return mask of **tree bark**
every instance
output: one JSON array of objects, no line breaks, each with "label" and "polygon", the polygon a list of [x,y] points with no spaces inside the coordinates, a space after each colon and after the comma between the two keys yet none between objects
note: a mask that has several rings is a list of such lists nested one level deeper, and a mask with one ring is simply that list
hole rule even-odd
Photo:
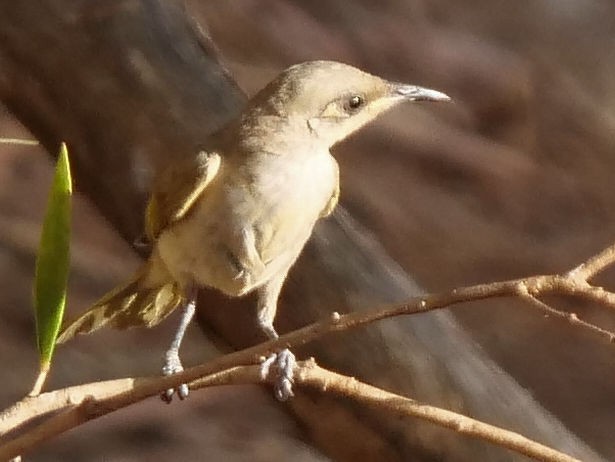
[{"label": "tree bark", "polygon": [[[152,0],[92,2],[81,0],[47,0],[18,2],[0,1],[0,99],[53,154],[63,139],[70,147],[77,190],[87,194],[113,226],[130,243],[142,233],[144,203],[153,173],[167,162],[195,154],[208,134],[239,113],[247,98],[219,62],[214,43],[177,3]],[[299,356],[314,355],[322,364],[379,386],[469,414],[514,429],[588,461],[601,459],[538,405],[532,398],[483,354],[446,312],[387,322],[362,331],[347,333],[302,350]],[[331,219],[320,224],[284,287],[276,325],[282,333],[328,315],[332,311],[354,310],[405,299],[421,290],[380,247],[376,240],[342,209]],[[394,417],[322,394],[298,394],[287,407],[302,423],[308,438],[336,460],[441,460],[514,460],[509,453],[425,424],[397,421]],[[204,289],[199,298],[199,320],[225,347],[238,348],[261,340],[255,328],[253,298],[231,300]]]}]

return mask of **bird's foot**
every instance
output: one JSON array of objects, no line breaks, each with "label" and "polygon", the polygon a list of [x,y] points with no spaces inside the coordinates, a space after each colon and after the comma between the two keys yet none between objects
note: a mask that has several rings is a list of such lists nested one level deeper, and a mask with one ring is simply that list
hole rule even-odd
[{"label": "bird's foot", "polygon": [[261,363],[260,372],[262,380],[266,380],[269,376],[273,364],[275,366],[277,377],[274,387],[274,392],[277,399],[284,402],[294,395],[292,389],[292,385],[294,381],[294,370],[296,366],[296,360],[294,354],[288,349],[284,349],[277,353],[272,354]]},{"label": "bird's foot", "polygon": [[[170,350],[166,352],[165,360],[165,364],[162,369],[163,375],[168,376],[184,371],[178,352],[174,350]],[[180,400],[183,400],[187,398],[189,394],[189,390],[187,384],[181,384],[176,390],[172,388],[168,389],[161,394],[161,399],[167,403],[171,403],[174,394],[176,393]]]}]

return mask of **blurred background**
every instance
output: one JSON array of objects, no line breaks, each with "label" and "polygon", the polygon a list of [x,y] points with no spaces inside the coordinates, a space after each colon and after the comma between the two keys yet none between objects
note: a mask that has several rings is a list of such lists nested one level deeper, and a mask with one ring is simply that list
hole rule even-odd
[{"label": "blurred background", "polygon": [[[615,68],[615,4],[605,0],[467,0],[299,1],[249,0],[221,2],[191,0],[186,7],[208,29],[233,77],[250,96],[288,65],[311,59],[336,59],[390,79],[427,86],[449,93],[455,104],[431,106],[407,105],[395,110],[334,149],[341,168],[343,205],[379,239],[385,249],[426,291],[435,292],[463,285],[567,270],[615,241],[615,85],[612,78]],[[328,460],[301,438],[299,427],[256,386],[194,393],[189,405],[169,406],[161,413],[158,403],[148,402],[90,424],[41,448],[26,460],[204,460],[194,455],[201,447],[209,460]],[[453,313],[484,351],[563,423],[607,459],[615,459],[615,355],[611,344],[512,300],[454,308]],[[0,359],[11,366],[3,372],[0,405],[4,407],[29,391],[37,365],[31,302],[35,252],[53,166],[41,148],[0,145],[0,291],[4,296],[0,327]],[[168,322],[155,331],[103,332],[60,349],[49,386],[128,375],[156,373],[173,326]],[[69,311],[79,312],[137,267],[139,259],[83,197],[76,195]],[[615,330],[615,315],[607,309],[551,300],[608,329]],[[192,328],[183,355],[188,365],[203,361],[206,342],[198,329]],[[0,137],[30,137],[27,131],[5,110],[0,115]],[[181,417],[195,424],[167,427],[162,437],[159,428]],[[615,288],[614,272],[599,277],[600,284]]]}]

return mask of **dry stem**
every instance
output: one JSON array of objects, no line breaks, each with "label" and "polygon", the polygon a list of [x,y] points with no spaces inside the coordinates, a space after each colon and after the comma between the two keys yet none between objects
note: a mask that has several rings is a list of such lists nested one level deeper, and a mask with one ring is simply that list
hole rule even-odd
[{"label": "dry stem", "polygon": [[[299,363],[296,370],[295,385],[301,388],[312,388],[325,392],[338,394],[372,406],[376,406],[399,415],[420,418],[454,430],[465,435],[482,439],[541,461],[562,462],[578,462],[578,460],[513,432],[484,423],[459,414],[432,406],[382,390],[356,380],[319,367],[314,360]],[[75,405],[45,421],[28,432],[12,440],[0,447],[0,461],[16,456],[50,438],[93,419],[109,413],[116,409],[138,401],[143,394],[139,388],[149,388],[153,383],[159,392],[166,388],[163,378],[124,380],[106,382],[105,391],[95,383],[51,393],[56,394],[60,392]],[[189,384],[192,390],[212,386],[246,384],[257,384],[262,382],[259,366],[237,366],[199,379]],[[105,393],[104,397],[99,398],[89,393],[89,389]],[[182,374],[178,374],[174,381],[179,383]],[[108,389],[115,389],[115,394],[108,395]]]},{"label": "dry stem", "polygon": [[[215,360],[168,377],[123,379],[77,386],[26,398],[0,413],[0,435],[12,432],[33,419],[55,411],[64,411],[51,417],[34,428],[0,446],[0,460],[5,460],[31,449],[42,442],[82,423],[137,402],[183,383],[198,381],[193,387],[211,386],[234,383],[259,383],[253,368],[237,367],[256,363],[261,357],[285,347],[301,345],[332,332],[348,330],[390,317],[425,312],[461,303],[495,297],[516,296],[549,313],[604,337],[611,342],[615,342],[615,334],[578,318],[574,313],[568,313],[555,309],[538,298],[550,294],[561,294],[582,298],[615,309],[615,293],[590,285],[588,280],[615,262],[615,244],[563,275],[542,275],[519,279],[465,287],[438,294],[430,294],[414,298],[406,303],[372,310],[341,315],[335,313],[328,319],[284,335],[278,339],[220,357]],[[300,369],[297,380],[297,385],[314,387],[343,395],[396,412],[421,418],[468,435],[484,439],[537,459],[547,461],[571,461],[575,459],[516,434],[448,411],[421,404],[317,367],[311,364]]]}]

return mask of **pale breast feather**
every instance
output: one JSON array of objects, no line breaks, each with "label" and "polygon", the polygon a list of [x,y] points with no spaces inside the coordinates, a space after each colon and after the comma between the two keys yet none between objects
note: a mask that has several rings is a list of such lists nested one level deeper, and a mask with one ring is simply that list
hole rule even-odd
[{"label": "pale breast feather", "polygon": [[298,246],[302,246],[309,236],[315,223],[327,208],[334,206],[331,202],[336,193],[338,182],[338,167],[332,156],[328,152],[303,156],[299,159],[290,159],[279,156],[269,160],[272,163],[256,173],[254,187],[258,196],[255,206],[258,208],[253,225],[257,240],[257,248],[264,262],[270,261],[280,254]]}]

